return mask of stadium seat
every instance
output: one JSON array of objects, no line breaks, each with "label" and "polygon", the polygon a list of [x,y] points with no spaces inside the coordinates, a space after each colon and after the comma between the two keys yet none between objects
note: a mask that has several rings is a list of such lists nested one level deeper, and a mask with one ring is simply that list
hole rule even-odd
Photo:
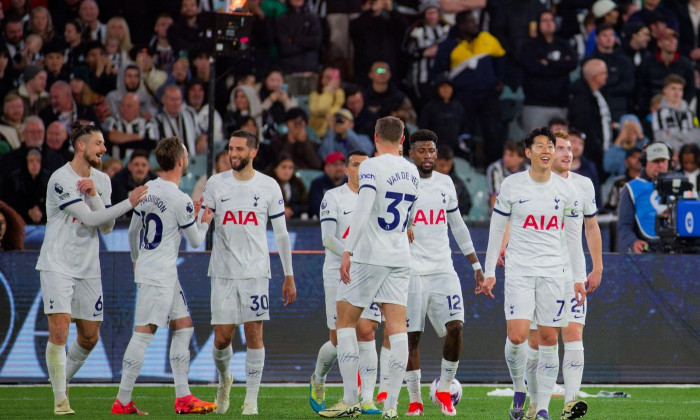
[{"label": "stadium seat", "polygon": [[463,179],[470,174],[474,173],[474,170],[471,164],[466,160],[462,158],[458,157],[454,157],[453,162],[454,160],[454,168],[456,173]]},{"label": "stadium seat", "polygon": [[188,172],[198,177],[207,174],[207,154],[197,154],[199,155],[189,156],[189,163]]},{"label": "stadium seat", "polygon": [[296,176],[300,178],[303,182],[307,190],[308,191],[313,180],[318,177],[324,174],[324,172],[320,170],[308,169],[301,169],[296,171]]},{"label": "stadium seat", "polygon": [[473,172],[461,179],[464,180],[471,197],[472,206],[468,215],[468,220],[475,221],[481,221],[488,220],[489,216],[489,211],[486,176],[477,172]]}]

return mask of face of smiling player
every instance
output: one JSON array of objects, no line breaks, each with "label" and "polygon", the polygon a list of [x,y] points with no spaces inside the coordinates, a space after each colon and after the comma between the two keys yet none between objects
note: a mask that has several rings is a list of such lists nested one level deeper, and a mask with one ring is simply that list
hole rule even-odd
[{"label": "face of smiling player", "polygon": [[106,151],[105,142],[103,136],[100,132],[92,132],[86,140],[85,145],[85,149],[83,156],[90,166],[96,169],[100,169],[102,165],[101,157]]},{"label": "face of smiling player", "polygon": [[230,164],[233,170],[239,172],[248,166],[257,153],[257,149],[251,150],[248,146],[245,138],[236,137],[232,137],[229,142],[229,148],[228,146]]},{"label": "face of smiling player", "polygon": [[537,136],[534,140],[530,148],[526,148],[526,155],[531,161],[531,167],[539,172],[545,171],[551,168],[555,151],[555,145],[545,136]]},{"label": "face of smiling player", "polygon": [[552,168],[557,174],[561,174],[567,172],[571,169],[571,164],[573,157],[571,143],[567,140],[558,137],[556,138],[555,155],[554,160]]}]

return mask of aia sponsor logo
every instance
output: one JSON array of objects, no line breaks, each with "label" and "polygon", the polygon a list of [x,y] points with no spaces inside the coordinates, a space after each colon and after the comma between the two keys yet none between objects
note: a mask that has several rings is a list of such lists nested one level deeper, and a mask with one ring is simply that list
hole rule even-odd
[{"label": "aia sponsor logo", "polygon": [[424,209],[419,209],[416,213],[414,224],[422,223],[425,225],[446,224],[446,217],[445,210],[441,209],[437,212],[431,208],[427,213],[422,210]]},{"label": "aia sponsor logo", "polygon": [[545,215],[540,215],[538,219],[537,217],[532,215],[528,215],[525,220],[523,227],[524,229],[545,230],[547,231],[552,230],[559,230],[563,228],[563,219],[560,224],[557,215],[551,216],[548,221]]},{"label": "aia sponsor logo", "polygon": [[237,212],[229,210],[225,212],[222,223],[222,225],[231,224],[238,225],[242,225],[253,224],[258,227],[258,220],[255,212],[250,211],[246,212],[242,211],[237,211]]}]

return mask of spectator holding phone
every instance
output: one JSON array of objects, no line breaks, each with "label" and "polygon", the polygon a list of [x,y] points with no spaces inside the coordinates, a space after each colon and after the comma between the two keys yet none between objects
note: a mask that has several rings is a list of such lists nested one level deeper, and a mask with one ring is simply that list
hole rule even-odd
[{"label": "spectator holding phone", "polygon": [[280,68],[273,68],[268,73],[263,80],[259,90],[259,96],[263,112],[263,122],[266,126],[269,124],[284,124],[284,116],[286,111],[297,106],[297,101],[289,95],[288,88],[288,84],[284,83],[284,76]]},{"label": "spectator holding phone", "polygon": [[309,125],[316,133],[319,138],[325,136],[334,115],[342,106],[345,101],[345,94],[343,90],[340,86],[341,82],[339,68],[328,67],[323,70],[321,77],[318,82],[316,90],[309,95],[309,102],[310,114]]}]

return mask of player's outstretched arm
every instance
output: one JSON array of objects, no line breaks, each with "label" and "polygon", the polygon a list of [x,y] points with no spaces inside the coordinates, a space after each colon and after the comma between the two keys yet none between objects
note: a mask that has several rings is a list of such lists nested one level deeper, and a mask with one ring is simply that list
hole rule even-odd
[{"label": "player's outstretched arm", "polygon": [[193,223],[188,226],[183,230],[189,244],[194,248],[198,248],[202,243],[206,237],[206,234],[213,216],[212,210],[207,206],[205,206],[202,212],[201,221],[197,222],[197,216],[195,214]]},{"label": "player's outstretched arm", "polygon": [[[98,211],[103,209],[106,207],[102,199],[102,197],[97,194],[97,190],[92,179],[87,178],[79,180],[77,185],[80,192],[84,194],[88,198],[87,203],[92,211]],[[98,229],[104,234],[108,234],[112,232],[115,222],[114,218],[98,226]],[[107,189],[103,193],[106,197],[111,197],[111,186],[108,182],[106,185]]]},{"label": "player's outstretched arm", "polygon": [[285,278],[283,285],[283,297],[284,305],[286,306],[294,302],[296,298],[296,290],[293,273],[292,262],[291,245],[288,232],[286,226],[286,222],[283,216],[272,218],[272,224],[275,241],[281,261]]},{"label": "player's outstretched arm", "polygon": [[67,213],[79,220],[85,225],[91,227],[97,227],[107,222],[116,218],[125,213],[145,199],[145,195],[147,191],[147,186],[141,186],[133,190],[128,199],[121,202],[109,208],[97,211],[91,211],[87,204],[81,200],[77,200],[64,208]]},{"label": "player's outstretched arm", "polygon": [[592,270],[587,277],[587,293],[592,293],[598,288],[601,282],[603,269],[602,252],[602,241],[600,229],[596,216],[584,218],[586,240],[591,257],[593,266]]}]

